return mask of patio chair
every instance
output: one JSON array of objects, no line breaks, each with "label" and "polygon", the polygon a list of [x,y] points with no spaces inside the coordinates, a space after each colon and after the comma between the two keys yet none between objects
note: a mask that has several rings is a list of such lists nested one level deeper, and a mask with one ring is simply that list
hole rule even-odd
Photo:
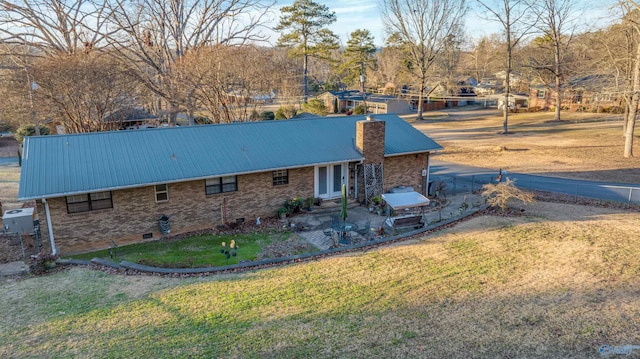
[{"label": "patio chair", "polygon": [[335,233],[333,229],[329,228],[330,229],[324,229],[323,232],[325,236],[325,242],[328,246],[329,248],[333,248],[336,246]]},{"label": "patio chair", "polygon": [[330,225],[332,229],[336,230],[340,228],[341,220],[340,216],[338,215],[333,215],[331,218],[331,223]]}]

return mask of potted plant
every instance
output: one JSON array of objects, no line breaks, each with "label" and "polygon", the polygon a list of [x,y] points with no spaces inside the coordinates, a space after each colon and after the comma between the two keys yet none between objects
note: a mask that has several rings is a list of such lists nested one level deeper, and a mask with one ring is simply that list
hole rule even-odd
[{"label": "potted plant", "polygon": [[277,210],[278,218],[283,219],[287,218],[286,217],[289,213],[289,209],[286,207],[281,207]]},{"label": "potted plant", "polygon": [[372,196],[370,200],[373,204],[374,206],[378,206],[382,203],[382,199],[381,196],[375,195],[377,196]]},{"label": "potted plant", "polygon": [[305,200],[305,207],[307,210],[308,211],[312,211],[312,206],[314,203],[315,198],[313,197],[307,197]]},{"label": "potted plant", "polygon": [[294,197],[294,198],[286,200],[284,204],[284,207],[288,209],[289,213],[299,213],[301,208],[303,204],[303,202],[302,198],[298,197]]}]

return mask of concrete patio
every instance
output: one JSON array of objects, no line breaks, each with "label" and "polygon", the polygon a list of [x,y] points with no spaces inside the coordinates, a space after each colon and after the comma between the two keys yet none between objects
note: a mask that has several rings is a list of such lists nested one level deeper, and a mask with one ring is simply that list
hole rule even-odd
[{"label": "concrete patio", "polygon": [[[331,248],[337,240],[326,235],[324,230],[331,229],[331,218],[340,214],[340,204],[339,200],[326,202],[319,208],[315,208],[309,212],[305,212],[283,220],[283,224],[286,224],[303,229],[297,233],[303,238],[320,250],[325,250]],[[466,211],[477,209],[484,203],[484,198],[476,194],[447,197],[445,204],[441,207],[427,207],[424,212],[425,225],[461,215],[460,209],[465,201],[468,205]],[[383,226],[387,216],[369,212],[368,208],[354,201],[348,204],[347,215],[347,221],[358,225],[361,230],[370,219],[370,234],[367,239],[355,232],[349,232],[353,243],[361,243],[378,235],[379,228]],[[386,228],[384,236],[390,235],[388,226]],[[351,244],[338,244],[344,246]],[[403,233],[400,231],[395,234]]]}]

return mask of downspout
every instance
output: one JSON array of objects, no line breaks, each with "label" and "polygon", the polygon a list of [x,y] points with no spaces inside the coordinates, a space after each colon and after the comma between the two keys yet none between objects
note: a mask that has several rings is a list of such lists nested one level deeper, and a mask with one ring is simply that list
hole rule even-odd
[{"label": "downspout", "polygon": [[52,250],[52,255],[56,255],[57,254],[57,250],[55,244],[51,220],[50,211],[48,203],[45,198],[41,198],[43,199],[41,200],[45,207],[45,212],[47,221],[47,225],[48,229],[50,242]]},{"label": "downspout", "polygon": [[[355,194],[355,199],[359,199],[358,183],[359,169],[361,169],[363,164],[363,159],[355,164],[355,173],[354,178],[355,184],[354,188]],[[364,178],[364,173],[363,176],[363,185],[366,191],[366,184]],[[366,204],[366,197],[364,200]]]},{"label": "downspout", "polygon": [[425,180],[424,189],[424,195],[427,196],[429,195],[429,187],[430,167],[430,162],[431,152],[428,152],[427,155],[427,164]]},{"label": "downspout", "polygon": [[353,177],[354,185],[354,198],[357,199],[358,199],[358,171],[359,165],[360,164],[356,163],[354,165],[354,179]]}]

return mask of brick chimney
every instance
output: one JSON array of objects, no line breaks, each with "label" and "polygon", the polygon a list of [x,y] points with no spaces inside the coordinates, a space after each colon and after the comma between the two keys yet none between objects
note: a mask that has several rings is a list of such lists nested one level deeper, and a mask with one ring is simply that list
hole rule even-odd
[{"label": "brick chimney", "polygon": [[385,130],[385,121],[377,120],[370,115],[368,115],[365,120],[356,122],[356,147],[364,155],[364,164],[382,164],[384,160]]}]

